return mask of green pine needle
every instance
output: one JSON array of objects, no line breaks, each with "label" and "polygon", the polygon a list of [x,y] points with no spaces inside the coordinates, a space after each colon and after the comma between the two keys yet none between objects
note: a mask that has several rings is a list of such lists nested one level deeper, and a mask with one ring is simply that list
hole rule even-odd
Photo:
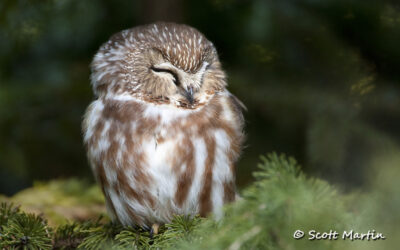
[{"label": "green pine needle", "polygon": [[85,249],[92,250],[102,249],[103,245],[114,245],[112,244],[116,235],[122,230],[122,226],[109,222],[109,223],[92,228],[83,231],[86,233],[88,233],[88,235],[78,247],[81,248]]},{"label": "green pine needle", "polygon": [[14,206],[12,203],[5,203],[5,202],[0,204],[0,233],[1,231],[3,226],[6,225],[9,219],[9,218],[18,213],[19,213],[19,207]]}]

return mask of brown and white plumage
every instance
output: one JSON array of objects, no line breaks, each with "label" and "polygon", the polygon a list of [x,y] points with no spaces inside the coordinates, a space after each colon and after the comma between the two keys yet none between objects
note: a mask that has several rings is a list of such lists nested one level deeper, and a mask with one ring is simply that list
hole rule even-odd
[{"label": "brown and white plumage", "polygon": [[125,30],[112,36],[110,40],[101,47],[93,59],[91,80],[97,99],[88,107],[83,124],[84,138],[90,163],[95,176],[105,195],[108,211],[112,219],[126,225],[148,226],[152,224],[169,222],[174,214],[200,214],[204,216],[211,212],[220,215],[222,205],[235,199],[235,163],[239,155],[243,136],[243,120],[240,102],[226,90],[226,79],[213,44],[194,28],[184,25],[169,23],[157,23]]}]

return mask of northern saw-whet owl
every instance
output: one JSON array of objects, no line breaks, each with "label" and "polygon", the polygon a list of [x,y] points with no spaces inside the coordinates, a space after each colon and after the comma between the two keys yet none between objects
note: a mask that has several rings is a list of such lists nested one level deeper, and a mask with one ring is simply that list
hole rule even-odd
[{"label": "northern saw-whet owl", "polygon": [[87,109],[83,124],[84,139],[90,164],[96,179],[104,193],[108,212],[112,220],[127,225],[136,225],[148,228],[154,224],[163,224],[171,221],[174,215],[179,214],[205,216],[211,212],[220,218],[224,204],[235,200],[235,164],[239,155],[243,138],[243,119],[242,112],[243,104],[226,89],[226,76],[221,67],[215,47],[197,30],[186,25],[170,23],[156,23],[125,30],[112,36],[109,41],[103,44],[95,56],[91,65],[91,81],[96,98]]}]

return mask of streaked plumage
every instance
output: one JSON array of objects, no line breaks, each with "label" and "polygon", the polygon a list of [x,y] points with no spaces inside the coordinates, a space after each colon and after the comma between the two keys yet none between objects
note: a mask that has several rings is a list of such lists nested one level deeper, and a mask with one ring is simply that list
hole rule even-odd
[{"label": "streaked plumage", "polygon": [[235,163],[239,155],[243,137],[243,119],[241,111],[242,104],[226,90],[226,78],[221,66],[214,46],[197,30],[188,26],[170,23],[156,23],[123,31],[112,36],[110,40],[102,46],[93,59],[91,80],[97,99],[88,107],[83,124],[84,138],[90,163],[94,174],[104,193],[109,214],[115,220],[127,225],[149,226],[153,224],[169,222],[174,214],[200,214],[205,217],[210,211],[220,216],[222,205],[235,199]]}]

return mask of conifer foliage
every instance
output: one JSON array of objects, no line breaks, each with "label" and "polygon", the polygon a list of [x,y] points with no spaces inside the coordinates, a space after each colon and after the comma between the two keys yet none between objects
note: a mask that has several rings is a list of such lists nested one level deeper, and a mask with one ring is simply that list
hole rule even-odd
[{"label": "conifer foliage", "polygon": [[51,230],[44,219],[38,215],[24,213],[19,211],[18,207],[14,207],[12,204],[2,203],[0,209],[0,248],[13,249],[47,249],[51,248]]},{"label": "conifer foliage", "polygon": [[[310,230],[325,231],[333,229],[339,232],[348,229],[361,230],[361,222],[357,219],[358,213],[352,211],[353,201],[349,197],[339,193],[328,183],[319,179],[308,178],[300,171],[300,167],[293,158],[273,153],[263,157],[258,171],[254,173],[256,180],[252,185],[244,189],[239,200],[225,208],[225,215],[223,219],[219,219],[182,216],[176,216],[171,223],[161,226],[158,235],[151,235],[149,231],[134,227],[123,227],[101,217],[91,221],[70,223],[61,225],[55,228],[50,226],[42,216],[25,213],[16,206],[8,203],[2,203],[0,207],[0,249],[158,249],[294,249],[353,249],[359,247],[372,246],[346,241],[330,241],[326,240],[312,241],[308,240],[306,235],[303,239],[294,239],[293,234],[297,229],[306,232]],[[385,246],[383,242],[374,242],[374,247]]]}]

